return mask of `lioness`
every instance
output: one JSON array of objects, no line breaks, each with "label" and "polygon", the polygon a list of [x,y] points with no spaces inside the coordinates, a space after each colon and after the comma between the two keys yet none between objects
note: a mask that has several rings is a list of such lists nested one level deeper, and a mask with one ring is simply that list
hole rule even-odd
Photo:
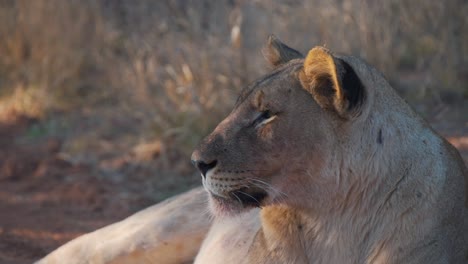
[{"label": "lioness", "polygon": [[356,58],[347,56],[337,56],[321,46],[311,49],[305,59],[296,51],[272,38],[266,55],[277,68],[244,90],[231,114],[207,137],[193,154],[192,158],[203,176],[203,183],[210,197],[211,209],[217,217],[196,259],[196,263],[465,263],[468,245],[463,236],[464,214],[464,183],[465,165],[454,148],[432,130],[394,91],[378,71]]},{"label": "lioness", "polygon": [[[276,69],[243,90],[233,110],[200,145],[192,155],[193,163],[201,172],[211,211],[215,217],[212,223],[204,215],[203,205],[185,214],[175,207],[154,219],[154,223],[163,223],[158,229],[167,225],[170,218],[178,212],[171,225],[175,238],[183,236],[177,226],[182,226],[190,246],[181,244],[181,248],[190,247],[194,255],[179,260],[167,260],[163,241],[171,241],[169,232],[151,234],[153,227],[141,227],[151,239],[134,236],[120,243],[116,250],[110,246],[102,246],[98,253],[89,245],[91,238],[63,248],[45,258],[42,263],[52,263],[51,259],[65,259],[69,256],[82,257],[83,264],[97,254],[99,258],[93,262],[132,263],[174,263],[190,260],[198,252],[194,263],[326,263],[330,264],[355,263],[467,263],[468,245],[467,210],[463,203],[467,198],[466,168],[457,151],[434,131],[398,96],[379,72],[359,59],[353,57],[335,55],[323,47],[314,47],[305,58],[297,51],[270,36],[265,50],[266,56]],[[196,225],[198,230],[209,230],[199,250],[199,244],[194,244],[187,226]],[[204,201],[206,194],[194,190],[191,201]],[[105,230],[92,237],[97,240],[108,235]],[[120,228],[123,237],[130,231]],[[125,228],[127,219],[117,225]],[[194,220],[179,222],[181,218]],[[107,244],[101,240],[99,245]]]}]

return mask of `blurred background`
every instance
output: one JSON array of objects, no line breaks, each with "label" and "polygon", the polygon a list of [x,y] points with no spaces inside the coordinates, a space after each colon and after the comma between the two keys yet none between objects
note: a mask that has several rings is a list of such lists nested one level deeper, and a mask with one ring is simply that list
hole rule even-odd
[{"label": "blurred background", "polygon": [[466,161],[468,146],[468,4],[466,0],[389,0],[383,1],[361,0],[280,0],[246,1],[171,0],[163,1],[141,0],[0,0],[0,263],[28,263],[43,256],[61,244],[77,236],[118,220],[145,207],[200,184],[199,176],[191,166],[189,160],[192,149],[231,109],[241,88],[268,71],[260,50],[268,35],[273,33],[286,43],[306,54],[314,45],[323,45],[334,51],[360,56],[382,71],[399,93],[443,135],[462,151]]}]

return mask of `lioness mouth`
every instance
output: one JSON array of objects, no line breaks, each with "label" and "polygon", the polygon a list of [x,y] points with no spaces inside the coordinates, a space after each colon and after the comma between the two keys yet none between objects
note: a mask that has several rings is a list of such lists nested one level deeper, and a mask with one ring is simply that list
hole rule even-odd
[{"label": "lioness mouth", "polygon": [[258,188],[245,188],[245,187],[238,190],[232,191],[230,195],[232,199],[239,200],[244,207],[252,206],[255,207],[260,207],[263,200],[267,197],[267,193],[264,191]]}]

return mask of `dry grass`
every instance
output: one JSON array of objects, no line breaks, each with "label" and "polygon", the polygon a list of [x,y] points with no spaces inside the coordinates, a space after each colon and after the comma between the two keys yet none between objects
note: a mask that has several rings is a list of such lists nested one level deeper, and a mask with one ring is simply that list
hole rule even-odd
[{"label": "dry grass", "polygon": [[45,104],[46,98],[47,97],[42,91],[29,87],[27,90],[23,87],[16,87],[11,93],[0,98],[0,122],[5,123],[11,123],[15,121],[19,116],[26,116],[32,118],[42,118],[47,108]]},{"label": "dry grass", "polygon": [[[189,156],[196,143],[211,130],[232,107],[241,88],[268,70],[259,50],[271,32],[287,43],[305,53],[314,45],[325,45],[335,51],[361,56],[380,69],[407,98],[413,101],[421,100],[432,109],[443,109],[442,114],[431,116],[439,125],[435,127],[462,149],[466,144],[467,125],[467,109],[451,112],[445,107],[434,107],[434,101],[441,105],[447,97],[468,97],[468,2],[464,0],[386,0],[382,1],[366,0],[218,0],[0,0],[0,185],[3,197],[0,206],[3,212],[0,230],[0,261],[11,263],[30,263],[69,238],[70,231],[86,232],[200,184],[200,177],[190,163]],[[43,231],[44,236],[35,240],[17,229]],[[63,234],[61,239],[49,234]],[[18,203],[8,203],[13,199],[18,199]]]},{"label": "dry grass", "polygon": [[[39,118],[58,111],[88,113],[106,120],[112,117],[100,112],[106,108],[121,119],[130,118],[137,129],[131,144],[138,145],[154,139],[173,146],[187,155],[199,139],[211,129],[232,106],[238,90],[265,71],[266,67],[260,54],[260,48],[269,33],[274,33],[288,43],[304,52],[314,45],[325,45],[333,50],[361,56],[382,70],[396,86],[411,98],[439,98],[445,94],[467,96],[468,54],[467,19],[468,5],[464,0],[434,1],[418,0],[412,1],[390,0],[386,1],[328,0],[303,1],[291,0],[239,1],[177,0],[160,1],[55,0],[1,0],[0,5],[0,107],[1,116],[8,116],[11,110]],[[107,132],[120,133],[110,124]]]}]

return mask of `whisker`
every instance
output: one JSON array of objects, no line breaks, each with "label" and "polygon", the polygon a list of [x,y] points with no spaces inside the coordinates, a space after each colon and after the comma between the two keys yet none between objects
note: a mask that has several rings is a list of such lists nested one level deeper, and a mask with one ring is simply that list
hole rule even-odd
[{"label": "whisker", "polygon": [[238,192],[250,197],[257,202],[258,205],[260,205],[260,203],[257,199],[250,195],[244,192],[240,191],[238,191]]},{"label": "whisker", "polygon": [[202,201],[201,202],[205,205],[203,211],[202,209],[202,214],[207,216],[209,221],[212,222],[214,221],[215,217],[211,211],[209,205],[208,195],[207,195],[206,199]]},{"label": "whisker", "polygon": [[207,216],[209,221],[212,222],[214,221],[215,217],[208,207],[204,209],[202,213]]},{"label": "whisker", "polygon": [[[264,181],[258,179],[252,178],[248,180],[250,180],[254,181],[259,184],[262,184],[262,186],[258,186],[256,183],[257,187],[263,188],[262,187],[266,188],[270,190],[276,194],[277,194],[281,195],[287,198],[288,196],[287,194],[281,191],[274,187],[270,184],[269,184]],[[256,184],[254,183],[253,183],[251,184]]]},{"label": "whisker", "polygon": [[237,199],[242,206],[243,206],[243,204],[240,198],[233,192],[231,194]]},{"label": "whisker", "polygon": [[250,179],[254,181],[250,182],[252,185],[265,190],[272,192],[275,201],[281,203],[286,203],[288,195],[283,192],[280,191],[269,184],[260,180],[254,179]]}]

